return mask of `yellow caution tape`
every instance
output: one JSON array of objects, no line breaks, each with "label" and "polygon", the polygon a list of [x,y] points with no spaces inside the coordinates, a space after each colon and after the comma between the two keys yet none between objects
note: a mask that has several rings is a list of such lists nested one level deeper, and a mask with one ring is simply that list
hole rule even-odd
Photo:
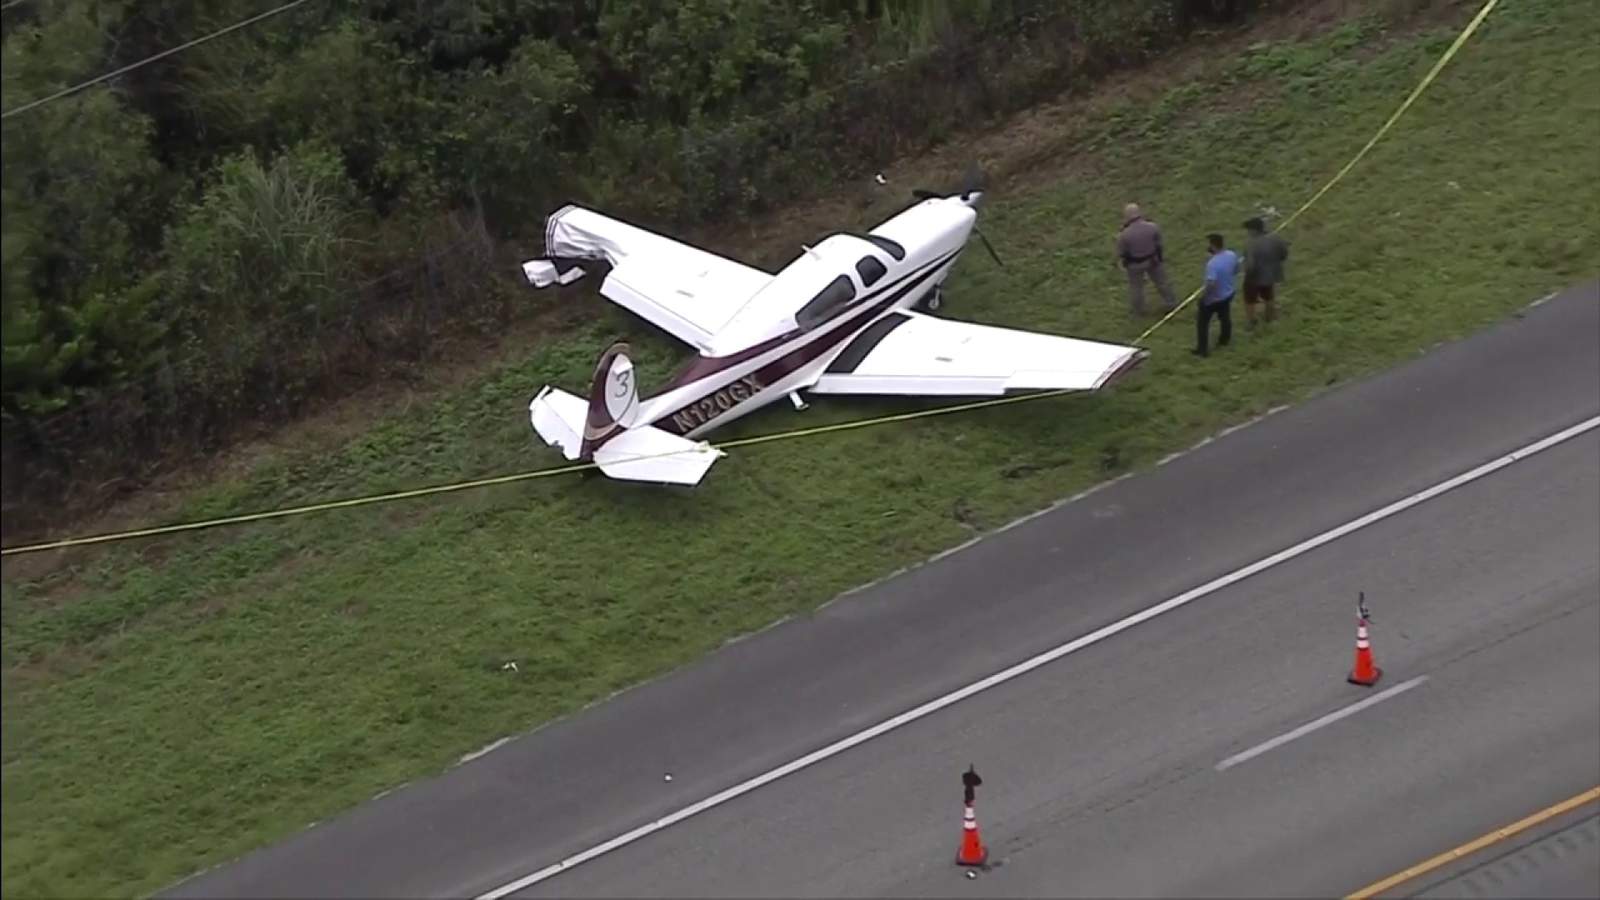
[{"label": "yellow caution tape", "polygon": [[[328,510],[353,507],[509,483],[577,472],[598,467],[594,462],[588,462],[467,481],[234,516],[85,537],[72,538],[0,550],[3,555],[19,554],[160,535],[299,515]],[[1067,390],[1056,390],[1035,394],[1010,396],[871,419],[850,421],[736,440],[719,445],[722,449],[771,441],[862,427],[893,421],[918,418],[994,405],[1031,400],[1074,392]],[[641,455],[634,460],[660,458],[694,451],[676,450],[657,454]]]},{"label": "yellow caution tape", "polygon": [[[1413,91],[1359,152],[1319,190],[1275,230],[1281,231],[1308,209],[1349,172],[1377,143],[1425,90],[1477,29],[1500,0],[1488,0]],[[1143,333],[1134,343],[1141,344],[1157,329],[1197,297],[1204,288],[1198,288],[1181,303]]]},{"label": "yellow caution tape", "polygon": [[[577,472],[597,467],[591,462],[395,492],[192,522],[66,539],[1,549],[0,554],[7,556],[260,521],[510,483]],[[1039,393],[1004,397],[930,409],[783,432],[737,440],[718,445],[723,449],[888,423],[1062,395],[1074,391],[1056,390]],[[1279,227],[1283,228],[1307,210],[1360,161],[1432,82],[1475,31],[1500,0],[1488,0],[1481,9],[1405,101],[1368,142],[1338,173]],[[1137,346],[1201,293],[1198,288],[1134,342]],[[674,451],[653,456],[668,456],[687,451]]]}]

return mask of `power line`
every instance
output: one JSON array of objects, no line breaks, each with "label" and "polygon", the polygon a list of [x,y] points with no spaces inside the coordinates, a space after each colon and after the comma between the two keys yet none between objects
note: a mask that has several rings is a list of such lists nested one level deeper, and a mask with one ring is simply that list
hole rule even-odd
[{"label": "power line", "polygon": [[[274,9],[154,55],[111,72],[0,114],[1,120],[74,93],[184,50],[232,32],[305,3],[308,0],[294,0]],[[23,0],[13,0],[12,5]]]}]

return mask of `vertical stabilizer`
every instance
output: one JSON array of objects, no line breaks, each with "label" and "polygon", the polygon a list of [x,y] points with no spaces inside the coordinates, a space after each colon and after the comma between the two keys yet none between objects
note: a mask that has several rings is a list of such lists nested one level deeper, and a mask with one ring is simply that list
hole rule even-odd
[{"label": "vertical stabilizer", "polygon": [[616,342],[601,356],[594,371],[586,408],[581,397],[547,386],[529,403],[529,414],[534,430],[546,443],[560,448],[568,461],[590,461],[609,477],[626,480],[689,485],[698,484],[710,466],[724,454],[705,442],[688,440],[641,421],[635,373],[625,342]]},{"label": "vertical stabilizer", "polygon": [[580,458],[590,458],[594,451],[636,423],[639,406],[639,401],[634,369],[628,354],[629,346],[624,342],[616,342],[599,359],[593,377],[580,454]]}]

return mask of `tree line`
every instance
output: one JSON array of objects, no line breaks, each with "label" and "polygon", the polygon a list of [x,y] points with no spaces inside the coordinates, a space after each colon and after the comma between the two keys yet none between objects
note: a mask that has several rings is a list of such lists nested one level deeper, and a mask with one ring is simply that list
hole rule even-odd
[{"label": "tree line", "polygon": [[[663,229],[709,223],[766,209],[925,145],[973,121],[1011,112],[1179,42],[1199,21],[1247,15],[1269,0],[481,0],[317,0],[3,120],[3,309],[3,460],[7,504],[62,491],[75,479],[136,478],[168,455],[214,449],[247,424],[283,419],[324,398],[424,359],[441,333],[501,327],[514,310],[516,260],[537,252],[543,214],[572,199]],[[8,110],[266,11],[273,0],[17,0],[1,12],[3,107]]]}]

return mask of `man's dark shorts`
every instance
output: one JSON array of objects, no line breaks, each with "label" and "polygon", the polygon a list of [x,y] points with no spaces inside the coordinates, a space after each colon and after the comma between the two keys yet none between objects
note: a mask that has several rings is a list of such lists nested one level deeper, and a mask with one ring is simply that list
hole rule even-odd
[{"label": "man's dark shorts", "polygon": [[1247,304],[1252,304],[1263,300],[1271,303],[1275,299],[1274,286],[1270,284],[1260,285],[1246,281],[1244,288],[1244,299]]}]

